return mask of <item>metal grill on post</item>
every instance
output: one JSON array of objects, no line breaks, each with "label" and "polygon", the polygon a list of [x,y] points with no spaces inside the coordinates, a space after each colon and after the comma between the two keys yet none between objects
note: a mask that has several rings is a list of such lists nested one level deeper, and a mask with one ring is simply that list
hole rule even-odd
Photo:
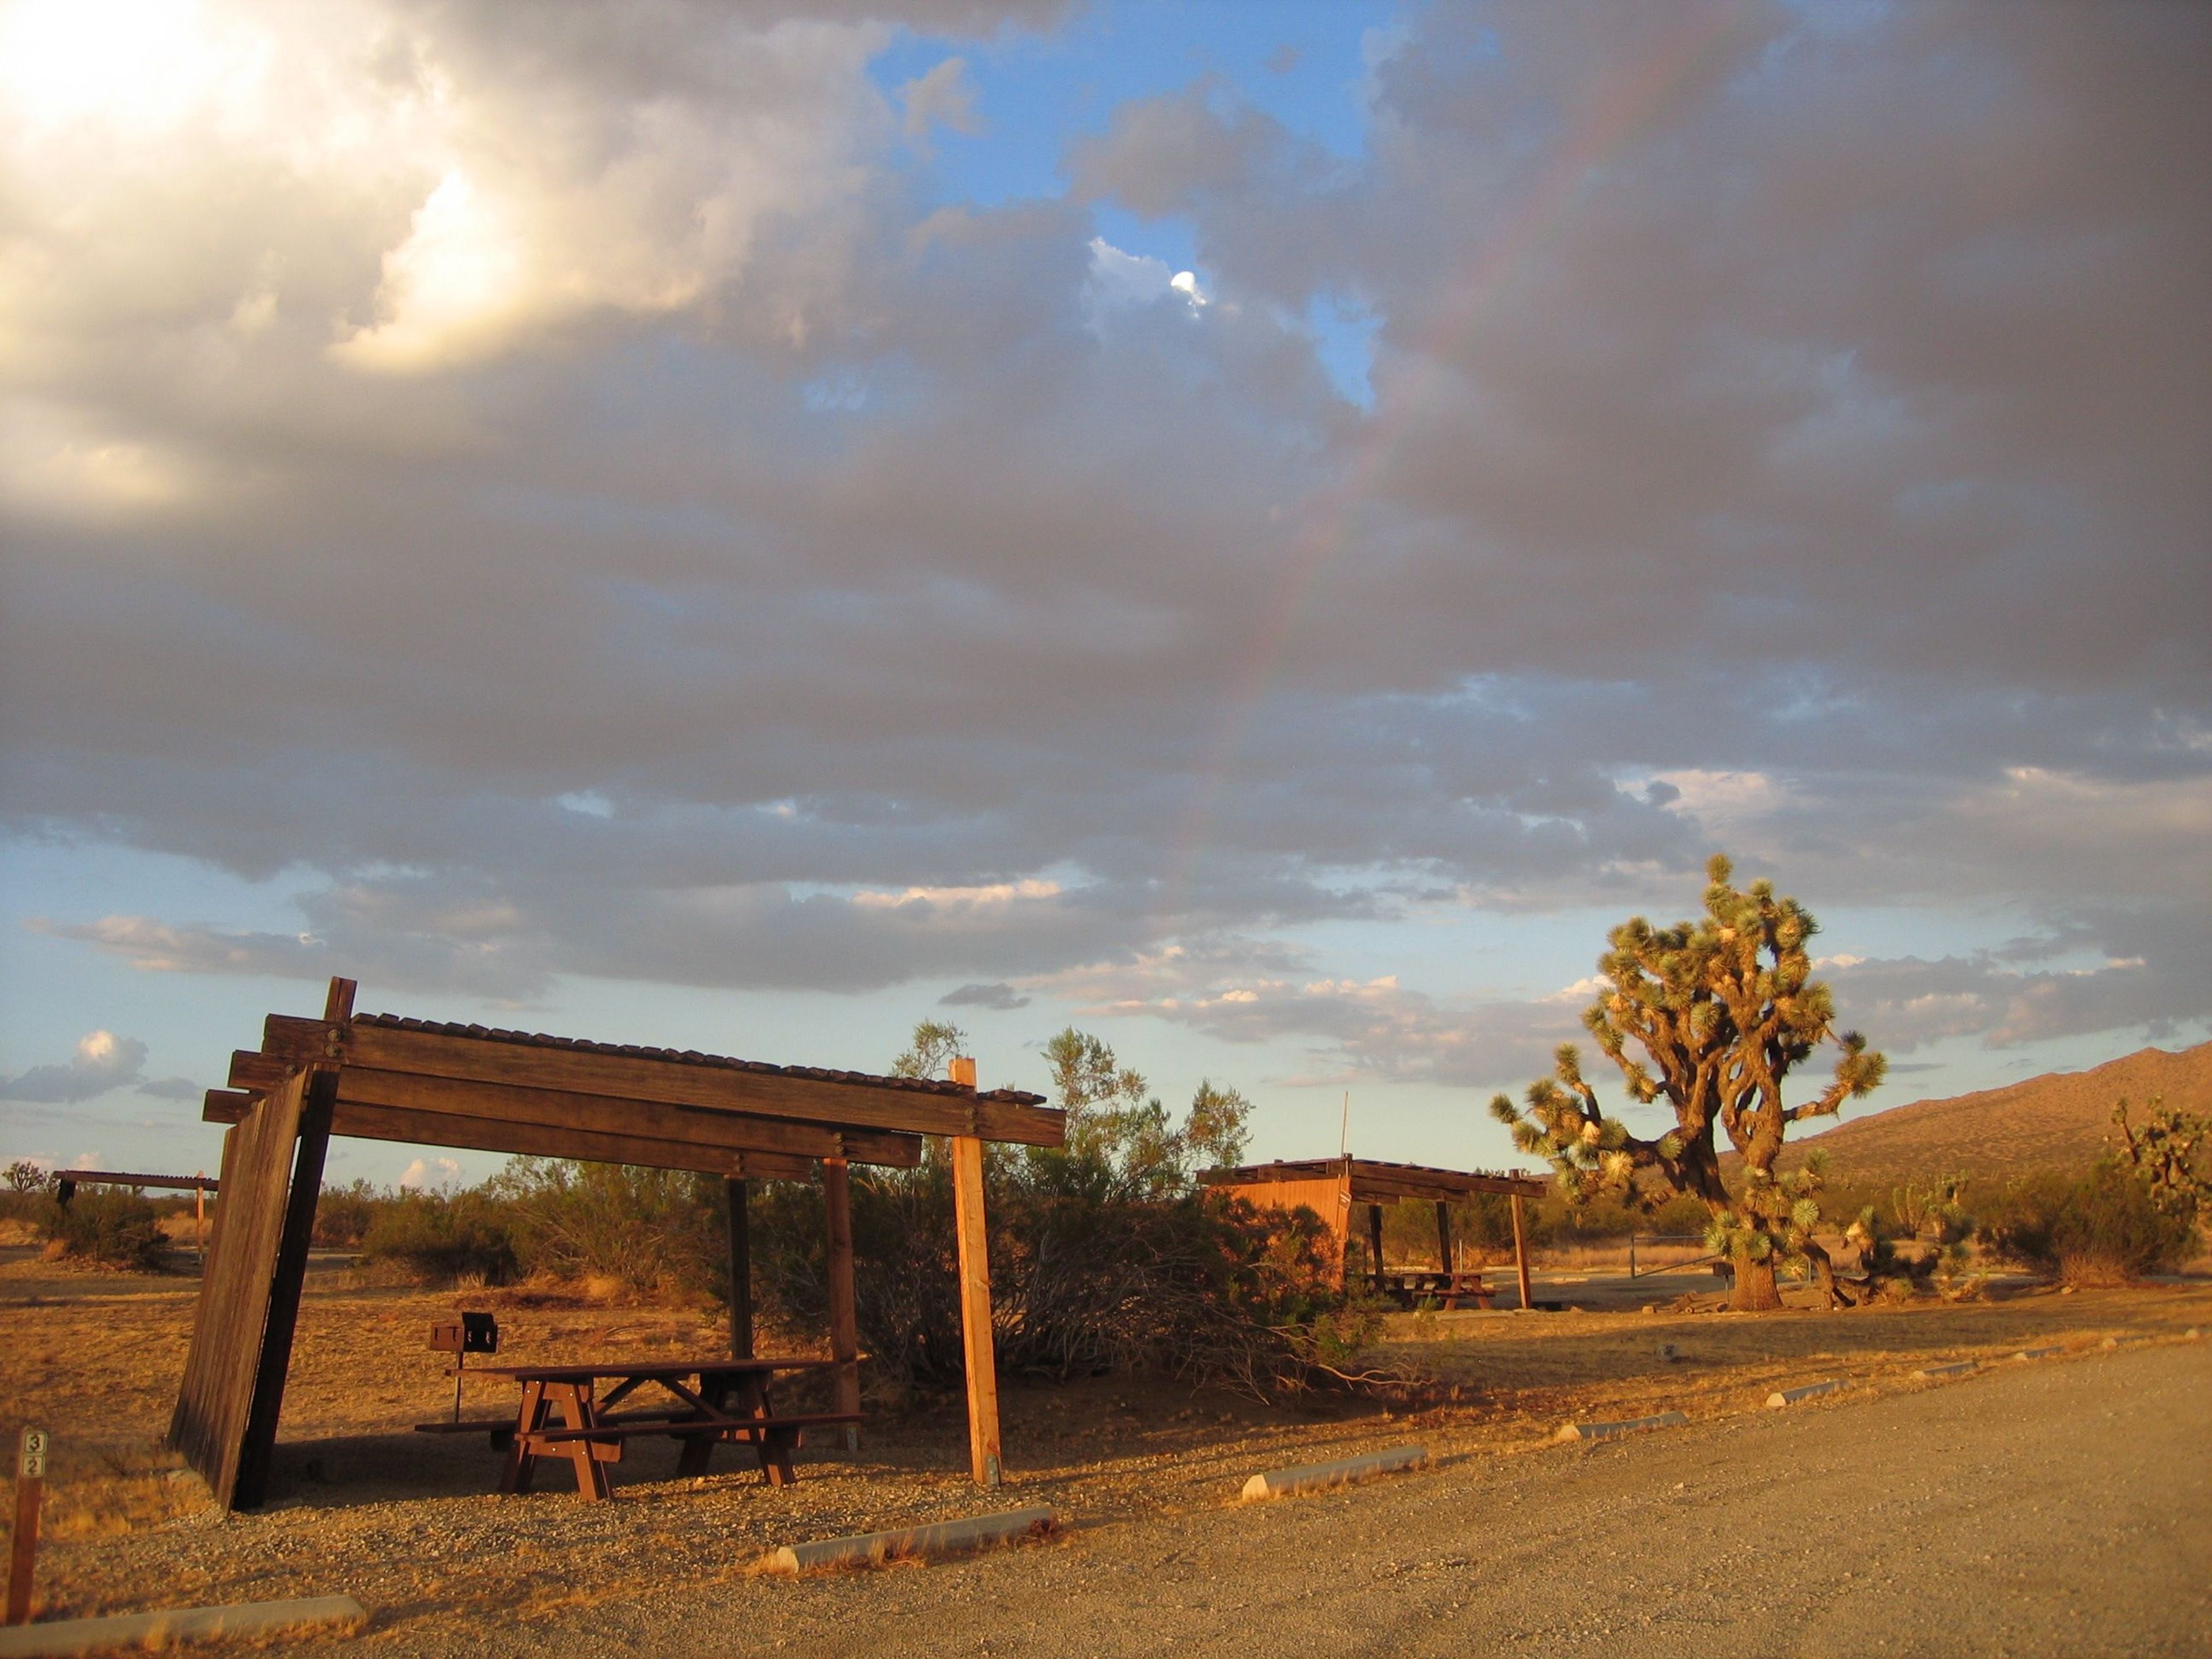
[{"label": "metal grill on post", "polygon": [[499,1344],[499,1332],[495,1316],[487,1312],[463,1312],[456,1321],[433,1323],[429,1345],[431,1351],[454,1354],[453,1376],[455,1382],[453,1420],[458,1424],[461,1416],[463,1380],[466,1357],[470,1352],[497,1353]]}]

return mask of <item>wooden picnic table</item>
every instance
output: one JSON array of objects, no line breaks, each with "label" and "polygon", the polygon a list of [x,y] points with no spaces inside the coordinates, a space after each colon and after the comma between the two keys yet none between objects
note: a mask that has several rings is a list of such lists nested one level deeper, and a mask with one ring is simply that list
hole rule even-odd
[{"label": "wooden picnic table", "polygon": [[[562,1456],[573,1465],[580,1495],[590,1502],[610,1497],[606,1466],[620,1461],[625,1441],[638,1435],[665,1436],[683,1441],[678,1476],[706,1474],[712,1445],[723,1439],[754,1446],[767,1484],[781,1486],[796,1480],[791,1455],[807,1426],[857,1423],[859,1413],[778,1414],[772,1405],[771,1383],[775,1376],[831,1370],[837,1361],[814,1358],[721,1358],[672,1360],[611,1359],[593,1363],[487,1367],[475,1374],[513,1376],[522,1388],[501,1483],[502,1492],[528,1492],[539,1460]],[[650,1384],[660,1395],[644,1409],[614,1410]]]},{"label": "wooden picnic table", "polygon": [[1417,1307],[1423,1300],[1431,1300],[1450,1310],[1470,1304],[1487,1310],[1494,1304],[1495,1294],[1481,1271],[1466,1270],[1446,1272],[1422,1269],[1385,1269],[1380,1276],[1380,1290],[1408,1307]]}]

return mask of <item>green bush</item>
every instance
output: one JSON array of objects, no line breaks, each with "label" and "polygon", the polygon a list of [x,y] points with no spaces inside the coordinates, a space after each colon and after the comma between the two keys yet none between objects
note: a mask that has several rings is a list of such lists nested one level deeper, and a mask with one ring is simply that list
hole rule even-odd
[{"label": "green bush", "polygon": [[479,1189],[448,1194],[414,1192],[403,1194],[376,1206],[360,1243],[364,1261],[398,1268],[414,1277],[434,1282],[472,1279],[489,1284],[507,1283],[517,1276],[518,1263],[511,1219],[503,1204]]},{"label": "green bush", "polygon": [[[1002,1372],[1059,1380],[1111,1371],[1143,1371],[1267,1395],[1344,1371],[1375,1330],[1334,1285],[1328,1232],[1310,1212],[1287,1217],[1200,1190],[1158,1191],[1151,1171],[1133,1172],[1109,1146],[1072,1152],[993,1147],[986,1157],[995,1346]],[[856,1305],[863,1342],[878,1375],[899,1383],[951,1384],[963,1370],[950,1167],[935,1146],[919,1170],[856,1171],[853,1185]],[[818,1328],[827,1316],[826,1266],[821,1192],[811,1187],[780,1183],[763,1190],[753,1208],[757,1286],[769,1313],[797,1326]]]},{"label": "green bush", "polygon": [[504,1201],[520,1264],[526,1272],[568,1278],[598,1276],[616,1279],[635,1291],[726,1297],[726,1237],[722,1182],[714,1177],[679,1171],[516,1158],[485,1188],[487,1196]]},{"label": "green bush", "polygon": [[360,1248],[379,1213],[404,1200],[398,1195],[380,1191],[364,1180],[357,1180],[349,1186],[340,1188],[325,1187],[319,1197],[312,1240],[315,1244],[332,1248]]},{"label": "green bush", "polygon": [[67,1206],[46,1198],[41,1224],[50,1255],[142,1271],[159,1271],[167,1262],[168,1243],[160,1229],[156,1207],[136,1192],[115,1188],[81,1188]]},{"label": "green bush", "polygon": [[2079,1178],[2048,1174],[2016,1182],[1987,1205],[1980,1224],[1980,1239],[1992,1255],[2077,1284],[2118,1283],[2176,1267],[2187,1256],[2195,1241],[2187,1219],[2160,1209],[2142,1182],[2109,1163]]}]

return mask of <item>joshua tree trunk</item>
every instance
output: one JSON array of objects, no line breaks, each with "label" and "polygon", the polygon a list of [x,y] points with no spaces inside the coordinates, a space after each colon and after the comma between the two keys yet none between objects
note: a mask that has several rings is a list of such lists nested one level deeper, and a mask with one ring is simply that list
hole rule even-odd
[{"label": "joshua tree trunk", "polygon": [[1763,1311],[1777,1310],[1784,1306],[1778,1286],[1772,1255],[1758,1261],[1751,1258],[1747,1249],[1739,1249],[1733,1258],[1734,1285],[1728,1306],[1733,1311]]}]

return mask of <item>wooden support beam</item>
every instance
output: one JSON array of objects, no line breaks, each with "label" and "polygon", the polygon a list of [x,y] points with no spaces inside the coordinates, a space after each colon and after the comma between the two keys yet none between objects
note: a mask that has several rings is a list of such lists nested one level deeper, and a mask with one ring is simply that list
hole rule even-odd
[{"label": "wooden support beam", "polygon": [[1531,1289],[1525,1238],[1522,1196],[1516,1193],[1510,1200],[1514,1235],[1515,1254],[1521,1307],[1526,1311],[1531,1305]]},{"label": "wooden support beam", "polygon": [[[684,1170],[729,1177],[811,1181],[815,1168],[812,1160],[781,1154],[747,1152],[650,1139],[490,1121],[359,1104],[341,1098],[335,1109],[331,1132],[338,1136],[645,1167]],[[209,1091],[203,1111],[205,1121],[238,1122],[252,1109],[254,1096],[234,1091]]]},{"label": "wooden support beam", "polygon": [[[908,1168],[920,1164],[921,1137],[877,1129],[808,1123],[649,1101],[622,1099],[538,1088],[476,1083],[348,1065],[341,1074],[340,1103],[378,1107],[811,1158],[842,1156],[858,1162]],[[281,1057],[249,1051],[234,1052],[228,1079],[233,1088],[258,1092],[287,1068]]]},{"label": "wooden support beam", "polygon": [[1377,1170],[1372,1164],[1355,1164],[1351,1181],[1355,1201],[1389,1202],[1406,1198],[1432,1200],[1444,1196],[1461,1202],[1478,1193],[1541,1193],[1544,1182],[1530,1178],[1441,1172],[1435,1173]]},{"label": "wooden support beam", "polygon": [[338,1030],[317,1021],[271,1014],[265,1022],[262,1052],[293,1063],[335,1054],[345,1065],[472,1082],[558,1091],[908,1133],[972,1134],[994,1140],[1056,1146],[1065,1144],[1065,1114],[1054,1109],[965,1095],[711,1064],[362,1023]]},{"label": "wooden support beam", "polygon": [[1368,1206],[1369,1217],[1370,1271],[1374,1289],[1378,1296],[1384,1292],[1383,1267],[1383,1217],[1382,1205],[1371,1202]]},{"label": "wooden support beam", "polygon": [[1455,1270],[1452,1258],[1452,1231],[1449,1204],[1440,1200],[1436,1202],[1435,1209],[1440,1254],[1440,1271],[1449,1273]]},{"label": "wooden support beam", "polygon": [[[337,1069],[325,1064],[310,1070],[299,1121],[291,1174],[262,1330],[259,1352],[231,1499],[233,1508],[251,1510],[264,1503],[276,1435],[337,1091]],[[341,1028],[351,1018],[356,981],[333,976],[328,986],[325,1021]]]},{"label": "wooden support beam", "polygon": [[[974,1134],[959,1134],[951,1138],[957,1235],[972,1475],[979,1485],[998,1487],[1003,1477],[984,1197],[983,1143]],[[953,1059],[950,1070],[954,1079],[974,1088],[975,1074],[974,1060],[963,1057]]]},{"label": "wooden support beam", "polygon": [[[824,1160],[822,1170],[827,1237],[827,1290],[831,1358],[836,1362],[834,1411],[857,1413],[860,1408],[857,1316],[848,1165],[842,1159]],[[858,1450],[858,1426],[846,1425],[847,1450]]]},{"label": "wooden support beam", "polygon": [[732,1357],[738,1358],[754,1358],[754,1319],[750,1243],[749,1206],[749,1182],[741,1176],[726,1180]]}]

